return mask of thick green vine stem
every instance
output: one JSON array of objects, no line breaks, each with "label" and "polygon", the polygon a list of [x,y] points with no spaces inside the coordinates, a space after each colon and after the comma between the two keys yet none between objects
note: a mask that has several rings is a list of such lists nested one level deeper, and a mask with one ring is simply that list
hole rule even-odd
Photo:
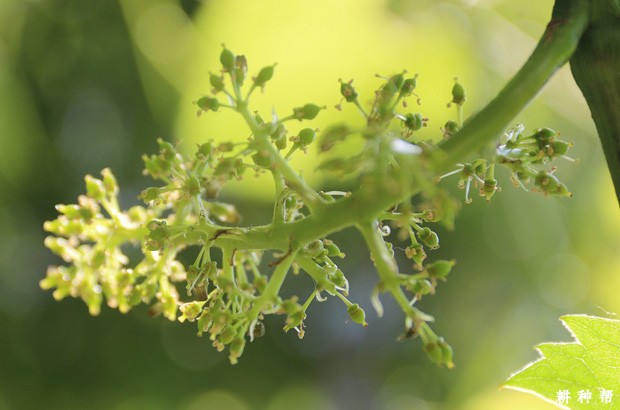
[{"label": "thick green vine stem", "polygon": [[620,117],[618,113],[620,105],[620,4],[614,0],[598,0],[590,2],[590,23],[579,43],[577,50],[570,60],[571,69],[576,82],[580,88],[588,104],[600,138],[617,196],[620,204]]},{"label": "thick green vine stem", "polygon": [[[404,311],[404,338],[419,337],[428,356],[439,365],[453,366],[452,348],[429,328],[433,318],[414,306],[423,297],[434,294],[439,283],[446,280],[456,262],[428,257],[440,244],[433,227],[438,221],[451,227],[459,202],[444,189],[442,180],[453,177],[465,193],[465,202],[472,202],[474,189],[489,202],[500,188],[495,174],[502,167],[514,186],[548,195],[569,196],[569,191],[556,175],[555,158],[564,157],[571,145],[547,127],[527,133],[521,124],[498,138],[495,153],[486,158],[467,159],[471,147],[455,140],[469,137],[471,125],[463,125],[463,105],[466,100],[464,85],[454,82],[451,104],[457,105],[457,118],[445,122],[441,145],[419,139],[418,131],[427,124],[429,118],[408,108],[407,99],[416,98],[417,75],[407,76],[405,72],[381,79],[370,107],[361,105],[352,81],[339,83],[342,99],[361,114],[360,124],[336,124],[319,133],[302,122],[314,119],[325,107],[309,103],[293,108],[291,114],[281,117],[274,113],[268,121],[250,108],[250,98],[255,88],[264,88],[273,77],[275,65],[262,68],[255,77],[247,78],[247,60],[224,47],[220,57],[221,73],[209,75],[213,93],[196,100],[199,114],[228,109],[238,113],[252,134],[245,142],[201,143],[191,157],[184,156],[173,144],[159,139],[159,154],[144,157],[145,173],[161,183],[139,193],[144,205],[121,211],[117,199],[119,189],[110,169],[103,170],[101,179],[86,176],[86,195],[80,196],[76,205],[58,205],[59,217],[43,225],[51,234],[45,244],[68,264],[50,267],[40,286],[54,290],[53,297],[59,300],[67,296],[83,298],[93,316],[99,313],[102,302],[125,313],[140,302],[151,305],[149,312],[172,320],[195,322],[199,335],[206,334],[219,352],[227,347],[230,363],[236,363],[248,342],[263,334],[266,314],[284,315],[284,331],[294,330],[303,338],[309,306],[332,295],[342,301],[352,322],[368,326],[365,310],[348,296],[352,278],[338,267],[337,260],[346,256],[328,236],[348,226],[360,230],[380,277],[370,299],[379,316],[383,313],[380,296],[387,292]],[[247,177],[249,173],[271,175],[275,188],[272,221],[265,226],[244,226],[234,206],[217,200],[221,187]],[[289,163],[290,158],[316,145],[324,159],[318,168],[354,181],[353,191],[320,191],[313,189]],[[290,271],[306,273],[315,285],[303,294],[282,299],[281,292]],[[331,148],[345,140],[357,139],[359,151],[348,157],[330,155]],[[142,252],[141,260],[128,259],[122,247],[137,246]],[[187,249],[196,256],[191,264],[179,263],[178,254]],[[399,268],[394,253],[401,252],[411,263]],[[448,167],[446,157],[459,160]]]},{"label": "thick green vine stem", "polygon": [[455,137],[447,140],[439,146],[448,154],[440,164],[441,167],[450,167],[453,163],[461,160],[463,156],[480,148],[499,137],[506,129],[510,122],[537,94],[556,71],[567,62],[576,49],[589,21],[589,0],[557,0],[554,7],[552,19],[530,58],[499,94],[483,109],[469,119]]}]

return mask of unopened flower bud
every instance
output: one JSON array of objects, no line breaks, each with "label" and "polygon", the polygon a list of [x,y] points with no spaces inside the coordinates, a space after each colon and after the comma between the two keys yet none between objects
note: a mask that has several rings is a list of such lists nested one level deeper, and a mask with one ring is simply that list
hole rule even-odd
[{"label": "unopened flower bud", "polygon": [[257,76],[253,78],[253,80],[256,86],[260,87],[264,87],[265,85],[273,76],[275,64],[273,65],[262,68]]},{"label": "unopened flower bud", "polygon": [[464,104],[466,100],[466,96],[464,87],[458,82],[458,78],[455,78],[455,83],[452,89],[452,99],[451,103],[457,104],[458,105],[462,105]]},{"label": "unopened flower bud", "polygon": [[426,266],[426,269],[429,274],[429,276],[435,279],[445,279],[452,269],[456,262],[453,260],[438,260]]},{"label": "unopened flower bud", "polygon": [[431,249],[435,249],[439,247],[439,239],[437,234],[429,229],[428,227],[423,227],[418,233],[418,238],[427,246]]},{"label": "unopened flower bud", "polygon": [[298,133],[299,140],[302,144],[306,146],[312,143],[316,137],[316,133],[314,129],[310,128],[304,128]]},{"label": "unopened flower bud", "polygon": [[220,55],[220,61],[225,72],[230,72],[234,69],[235,63],[235,57],[233,53],[224,46],[223,45],[223,49]]},{"label": "unopened flower bud", "polygon": [[294,117],[300,121],[305,120],[311,120],[316,117],[323,107],[313,104],[306,104],[301,107],[295,108],[293,113]]},{"label": "unopened flower bud", "polygon": [[347,312],[353,321],[362,325],[365,327],[369,324],[365,321],[365,313],[363,309],[357,304],[353,304],[348,307]]}]

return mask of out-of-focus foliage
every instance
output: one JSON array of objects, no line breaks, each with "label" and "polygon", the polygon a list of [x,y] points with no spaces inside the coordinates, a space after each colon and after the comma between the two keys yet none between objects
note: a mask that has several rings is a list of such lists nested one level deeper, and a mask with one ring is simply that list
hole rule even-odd
[{"label": "out-of-focus foliage", "polygon": [[[277,63],[282,74],[268,95],[281,111],[309,99],[331,106],[339,101],[337,80],[355,78],[361,95],[377,86],[363,79],[404,69],[420,74],[420,95],[449,95],[454,75],[468,86],[470,111],[483,105],[526,58],[550,15],[551,1],[533,2],[526,7],[515,1],[287,1],[101,1],[19,0],[0,2],[0,353],[0,408],[188,409],[201,408],[260,409],[313,408],[431,409],[552,408],[517,392],[497,392],[497,387],[511,371],[537,356],[530,347],[541,340],[567,338],[556,317],[568,313],[602,314],[598,307],[620,312],[617,291],[620,287],[620,216],[587,108],[567,71],[563,69],[519,120],[533,129],[545,125],[562,132],[562,139],[575,142],[579,164],[566,167],[566,182],[575,196],[569,200],[546,199],[506,189],[492,207],[480,201],[463,209],[455,233],[443,232],[441,254],[460,261],[450,280],[424,308],[436,313],[439,331],[451,340],[459,366],[449,372],[428,364],[413,345],[385,339],[402,330],[395,306],[388,305],[381,321],[369,313],[367,330],[346,323],[347,316],[336,303],[316,304],[311,316],[331,319],[308,323],[305,340],[273,331],[258,341],[235,368],[197,336],[192,325],[179,329],[164,321],[152,321],[140,309],[125,317],[107,310],[93,320],[79,302],[56,303],[37,287],[47,265],[59,263],[42,246],[42,221],[53,218],[53,205],[73,200],[83,188],[83,175],[110,166],[127,191],[119,192],[124,208],[138,203],[134,195],[147,183],[140,174],[142,153],[154,151],[157,136],[189,146],[203,139],[244,135],[245,129],[227,128],[228,121],[197,120],[191,102],[208,90],[208,69],[214,66],[222,43],[246,52],[257,67]],[[354,256],[362,245],[358,237],[343,232],[338,237],[351,262],[345,269],[361,277],[354,297],[366,301],[374,283],[371,262]],[[452,115],[435,97],[421,103],[434,122],[424,129],[429,138],[440,135],[439,126]],[[239,212],[257,224],[270,210],[251,198]],[[321,120],[332,122],[328,110]]]}]

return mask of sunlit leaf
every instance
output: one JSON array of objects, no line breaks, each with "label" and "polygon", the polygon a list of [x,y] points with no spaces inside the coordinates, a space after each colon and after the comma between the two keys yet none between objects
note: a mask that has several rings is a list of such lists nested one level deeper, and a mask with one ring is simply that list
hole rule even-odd
[{"label": "sunlit leaf", "polygon": [[562,322],[575,338],[573,343],[545,343],[536,347],[543,357],[531,363],[508,379],[502,387],[524,391],[534,394],[563,408],[576,409],[613,409],[620,408],[620,320],[615,320],[584,315],[568,315],[561,318]]}]

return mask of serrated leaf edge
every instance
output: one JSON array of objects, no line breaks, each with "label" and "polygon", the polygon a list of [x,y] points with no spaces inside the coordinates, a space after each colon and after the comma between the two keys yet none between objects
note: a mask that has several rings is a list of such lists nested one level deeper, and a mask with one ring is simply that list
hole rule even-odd
[{"label": "serrated leaf edge", "polygon": [[619,320],[584,314],[576,314],[572,315],[564,315],[559,318],[560,322],[567,330],[574,340],[573,342],[544,342],[535,346],[535,350],[539,353],[540,357],[537,359],[527,364],[522,368],[511,374],[504,384],[500,384],[499,389],[507,389],[531,394],[562,409],[570,410],[571,409],[535,391],[517,386],[505,384],[511,379],[518,374],[523,372],[535,364],[547,358],[539,348],[541,345],[565,345],[578,344],[582,345],[579,339],[570,327],[566,321],[567,318],[577,318],[586,317],[590,319],[601,320],[612,322],[620,322]]}]

